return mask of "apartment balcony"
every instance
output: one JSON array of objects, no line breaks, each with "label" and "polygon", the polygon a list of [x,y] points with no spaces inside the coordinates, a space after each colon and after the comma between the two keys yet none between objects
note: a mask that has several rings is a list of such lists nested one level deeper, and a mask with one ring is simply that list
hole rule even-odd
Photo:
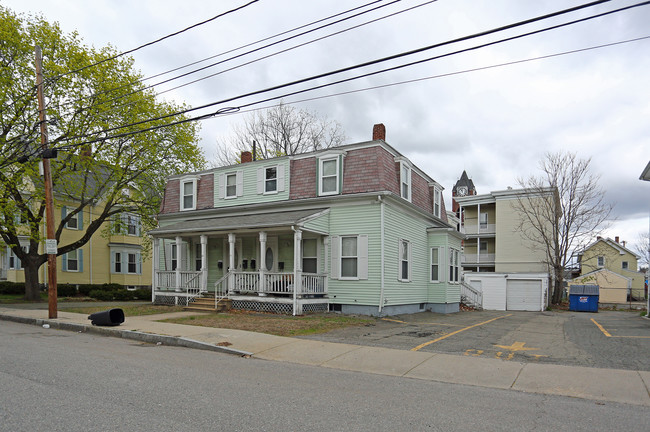
[{"label": "apartment balcony", "polygon": [[465,224],[462,228],[464,233],[470,236],[475,235],[473,236],[496,235],[496,224],[482,224],[478,225],[470,224]]},{"label": "apartment balcony", "polygon": [[472,264],[495,264],[495,253],[481,253],[479,254],[463,254],[461,261],[463,265]]}]

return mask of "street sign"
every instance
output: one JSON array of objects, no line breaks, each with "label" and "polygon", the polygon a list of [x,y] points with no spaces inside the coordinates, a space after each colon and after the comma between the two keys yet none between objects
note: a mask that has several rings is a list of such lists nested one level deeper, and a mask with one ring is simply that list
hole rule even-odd
[{"label": "street sign", "polygon": [[58,250],[57,245],[57,240],[55,239],[47,239],[46,238],[45,243],[46,254],[57,254]]}]

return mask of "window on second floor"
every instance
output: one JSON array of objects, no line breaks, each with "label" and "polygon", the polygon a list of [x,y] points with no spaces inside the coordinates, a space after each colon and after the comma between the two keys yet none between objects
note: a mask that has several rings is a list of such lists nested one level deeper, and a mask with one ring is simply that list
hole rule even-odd
[{"label": "window on second floor", "polygon": [[488,244],[487,240],[480,240],[479,247],[479,252],[482,253],[487,253],[488,251]]},{"label": "window on second floor", "polygon": [[440,188],[434,187],[433,194],[433,210],[434,216],[441,218],[442,199],[442,196]]},{"label": "window on second floor", "polygon": [[400,164],[400,189],[401,197],[407,200],[407,201],[411,201],[412,191],[412,184],[411,180],[412,178],[411,173],[411,169],[406,163],[402,162]]},{"label": "window on second floor", "polygon": [[488,225],[488,213],[480,213],[480,220],[479,218],[480,224],[480,228],[483,229],[487,229]]},{"label": "window on second floor", "polygon": [[197,183],[196,179],[190,179],[188,180],[182,180],[180,184],[181,200],[181,210],[196,210],[196,191]]},{"label": "window on second floor", "polygon": [[629,264],[628,261],[622,261],[622,269],[627,270],[629,268]]},{"label": "window on second floor", "polygon": [[605,257],[603,256],[598,256],[597,259],[597,266],[600,268],[604,267],[605,263]]},{"label": "window on second floor", "polygon": [[[83,211],[80,211],[70,218],[65,224],[65,228],[69,229],[78,230],[83,230]],[[67,206],[62,206],[62,219],[66,218],[68,214],[72,212],[73,208],[69,210]]]},{"label": "window on second floor", "polygon": [[319,170],[320,174],[319,183],[319,195],[330,195],[339,193],[339,158],[334,156],[333,158],[323,159],[319,159]]}]

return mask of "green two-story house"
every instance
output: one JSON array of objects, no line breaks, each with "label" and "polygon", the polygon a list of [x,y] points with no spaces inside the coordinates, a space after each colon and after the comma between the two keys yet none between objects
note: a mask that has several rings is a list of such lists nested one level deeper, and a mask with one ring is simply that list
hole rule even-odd
[{"label": "green two-story house", "polygon": [[373,315],[388,315],[421,311],[458,312],[460,297],[460,253],[462,236],[447,220],[441,185],[385,141],[385,126],[374,125],[372,140],[304,154],[254,161],[250,152],[243,152],[240,164],[168,178],[157,229],[150,233],[154,238],[153,302],[187,304],[197,297],[216,294],[216,302],[227,297],[234,308],[272,311],[299,314],[315,311],[335,311]]}]

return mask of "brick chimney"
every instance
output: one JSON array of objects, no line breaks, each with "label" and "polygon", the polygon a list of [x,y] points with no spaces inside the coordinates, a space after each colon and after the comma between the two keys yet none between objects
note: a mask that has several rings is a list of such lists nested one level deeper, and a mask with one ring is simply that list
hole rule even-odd
[{"label": "brick chimney", "polygon": [[243,164],[244,163],[252,162],[252,153],[249,151],[243,151],[241,154],[240,162]]},{"label": "brick chimney", "polygon": [[373,127],[373,140],[383,140],[385,141],[386,130],[384,124],[380,123],[381,124],[375,124]]},{"label": "brick chimney", "polygon": [[615,236],[615,242],[618,243],[619,243],[619,236]]}]

